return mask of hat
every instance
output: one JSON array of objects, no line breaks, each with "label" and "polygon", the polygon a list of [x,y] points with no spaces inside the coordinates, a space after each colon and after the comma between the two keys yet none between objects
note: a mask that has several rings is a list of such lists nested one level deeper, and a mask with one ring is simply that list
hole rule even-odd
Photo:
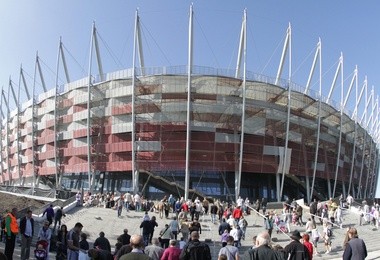
[{"label": "hat", "polygon": [[294,239],[295,240],[300,240],[302,238],[299,231],[297,230],[296,230],[292,232],[290,236],[290,238]]}]

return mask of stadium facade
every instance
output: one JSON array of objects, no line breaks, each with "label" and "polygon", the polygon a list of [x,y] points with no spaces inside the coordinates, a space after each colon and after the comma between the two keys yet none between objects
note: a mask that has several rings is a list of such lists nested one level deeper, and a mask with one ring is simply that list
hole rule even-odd
[{"label": "stadium facade", "polygon": [[[98,58],[99,76],[92,76],[90,65],[88,77],[46,91],[38,96],[33,93],[29,101],[20,105],[16,110],[10,111],[8,103],[12,92],[15,102],[19,104],[13,85],[9,83],[8,98],[2,91],[1,108],[8,111],[1,123],[1,183],[5,185],[37,185],[48,178],[56,187],[83,188],[93,191],[128,191],[140,192],[149,197],[161,191],[191,198],[190,194],[201,196],[226,197],[247,196],[252,199],[266,197],[270,200],[280,200],[286,197],[305,197],[308,201],[314,196],[323,199],[349,193],[356,198],[374,197],[379,166],[378,161],[378,108],[373,89],[369,96],[366,83],[358,92],[357,74],[353,77],[347,96],[356,86],[357,104],[353,114],[345,108],[346,99],[339,104],[331,102],[331,90],[327,98],[309,88],[309,83],[304,87],[293,84],[290,79],[280,80],[283,64],[291,46],[291,31],[289,27],[278,75],[272,78],[252,73],[246,70],[244,53],[246,46],[246,13],[243,20],[239,56],[236,70],[226,70],[192,65],[192,14],[189,25],[189,65],[154,68],[145,67],[142,57],[138,14],[136,20],[134,55],[140,66],[120,71],[104,74]],[[319,42],[309,79],[313,75],[321,51]],[[90,64],[93,50],[99,53],[94,26]],[[364,101],[366,109],[362,118],[358,117],[358,105]],[[61,47],[58,62],[65,64],[63,51]],[[339,64],[336,76],[342,72]],[[36,69],[40,69],[37,58]]]}]

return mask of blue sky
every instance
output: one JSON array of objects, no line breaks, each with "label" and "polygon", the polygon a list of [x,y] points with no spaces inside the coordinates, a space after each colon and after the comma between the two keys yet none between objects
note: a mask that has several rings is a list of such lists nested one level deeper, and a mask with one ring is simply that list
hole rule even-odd
[{"label": "blue sky", "polygon": [[[37,50],[43,63],[42,67],[48,89],[55,85],[55,71],[59,37],[61,36],[67,52],[66,57],[71,78],[75,80],[87,75],[91,27],[94,20],[100,37],[100,46],[104,71],[109,72],[132,66],[133,31],[135,11],[138,7],[142,25],[146,67],[174,65],[185,65],[187,61],[187,37],[189,7],[192,2],[194,6],[194,65],[235,69],[241,23],[244,7],[248,10],[248,33],[247,70],[274,77],[277,71],[288,22],[292,24],[292,36],[293,81],[305,86],[318,39],[322,38],[323,72],[323,95],[328,94],[341,52],[344,56],[344,75],[346,92],[357,64],[359,71],[359,86],[367,74],[370,87],[374,86],[376,92],[380,83],[380,32],[378,25],[380,2],[375,0],[361,1],[340,1],[322,0],[316,1],[254,0],[238,1],[210,0],[192,1],[170,0],[147,0],[143,1],[129,0],[69,0],[63,1],[41,0],[1,0],[0,7],[0,85],[7,88],[10,75],[17,86],[19,79],[19,71],[21,63],[26,73],[26,78],[29,89],[33,86],[34,63]],[[353,110],[354,92],[349,100],[348,108]],[[333,98],[340,101],[339,89],[335,89]],[[37,92],[41,94],[42,88],[37,81]],[[282,76],[287,77],[287,66]],[[15,107],[14,101],[10,101],[10,107]],[[315,79],[313,89],[318,89]],[[59,77],[63,79],[62,71]],[[24,98],[26,102],[25,94],[21,93]]]}]

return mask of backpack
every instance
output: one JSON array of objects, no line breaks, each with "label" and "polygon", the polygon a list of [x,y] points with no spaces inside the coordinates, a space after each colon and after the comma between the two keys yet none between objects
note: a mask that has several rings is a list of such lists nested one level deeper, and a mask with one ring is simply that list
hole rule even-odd
[{"label": "backpack", "polygon": [[326,232],[327,237],[331,237],[332,236],[332,232],[331,228],[328,228]]},{"label": "backpack", "polygon": [[[188,260],[198,259],[202,259],[211,260],[211,258],[209,258],[210,254],[210,250],[207,244],[201,243],[197,243],[196,245],[192,244],[189,244],[185,249],[186,254],[184,259],[190,259]],[[199,257],[201,256],[202,258]]]}]

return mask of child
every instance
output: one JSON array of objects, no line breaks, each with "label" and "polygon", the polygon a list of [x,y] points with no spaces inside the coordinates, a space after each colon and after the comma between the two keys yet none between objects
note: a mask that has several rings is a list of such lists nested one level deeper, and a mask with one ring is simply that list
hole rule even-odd
[{"label": "child", "polygon": [[45,250],[44,245],[43,243],[38,243],[37,248],[35,251],[35,256],[37,260],[45,260],[47,255],[47,251]]},{"label": "child", "polygon": [[85,250],[85,251],[89,250],[89,244],[87,240],[87,234],[85,233],[81,233],[81,240],[79,244],[80,249]]}]

